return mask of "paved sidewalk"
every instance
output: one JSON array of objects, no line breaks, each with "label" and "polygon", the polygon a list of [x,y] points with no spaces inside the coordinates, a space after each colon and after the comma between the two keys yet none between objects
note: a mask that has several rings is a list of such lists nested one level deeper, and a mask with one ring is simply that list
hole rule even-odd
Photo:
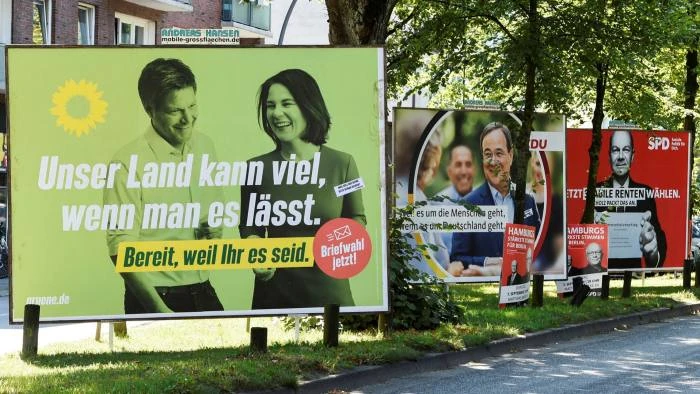
[{"label": "paved sidewalk", "polygon": [[[39,352],[44,347],[50,344],[56,343],[77,341],[95,337],[97,323],[93,322],[88,323],[41,324],[39,330],[38,342]],[[0,356],[5,354],[18,353],[21,351],[23,338],[23,329],[22,325],[9,325],[9,282],[8,278],[0,279]],[[107,324],[103,324],[101,335],[102,341],[108,341],[108,332],[109,328]],[[149,323],[144,321],[137,322],[128,322],[128,326],[144,324]]]}]

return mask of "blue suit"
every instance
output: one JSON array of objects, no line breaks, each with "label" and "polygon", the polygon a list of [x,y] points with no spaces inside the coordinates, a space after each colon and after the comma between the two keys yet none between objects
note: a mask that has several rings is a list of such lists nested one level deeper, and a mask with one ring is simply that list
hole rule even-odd
[{"label": "blue suit", "polygon": [[[459,233],[453,233],[452,248],[450,257],[451,261],[460,261],[464,265],[465,269],[470,265],[484,266],[485,257],[502,257],[503,253],[503,232],[463,232]],[[467,195],[466,202],[474,205],[483,206],[492,206],[496,205],[487,182],[484,182],[481,186]],[[534,226],[539,232],[540,221],[534,198],[526,193],[525,200],[525,213],[524,224]]]}]

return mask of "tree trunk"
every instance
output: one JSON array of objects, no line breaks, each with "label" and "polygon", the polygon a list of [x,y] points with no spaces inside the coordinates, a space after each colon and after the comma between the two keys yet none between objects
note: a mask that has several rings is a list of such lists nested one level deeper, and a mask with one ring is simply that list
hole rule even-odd
[{"label": "tree trunk", "polygon": [[[684,107],[687,111],[684,120],[684,129],[690,133],[689,149],[691,153],[689,158],[690,174],[690,180],[691,190],[694,183],[692,175],[695,164],[695,148],[696,120],[694,115],[696,98],[699,86],[698,83],[698,52],[695,48],[686,52],[686,69],[685,94]],[[689,219],[692,219],[692,215],[694,208],[694,202],[692,197],[689,202]],[[698,42],[696,38],[695,47],[697,47]]]},{"label": "tree trunk", "polygon": [[[325,0],[327,10],[329,18],[329,41],[331,45],[348,45],[352,46],[365,45],[383,45],[386,40],[390,16],[398,0]],[[390,322],[392,315],[391,311],[385,316],[380,314],[379,321],[383,323]],[[390,140],[390,133],[385,136]],[[389,130],[388,123],[385,129]],[[387,197],[390,203],[392,198]],[[388,329],[388,324],[383,327]],[[388,177],[390,172],[386,172]]]},{"label": "tree trunk", "polygon": [[516,152],[512,174],[516,187],[514,199],[514,223],[524,224],[525,198],[525,187],[528,162],[530,158],[529,140],[533,125],[536,102],[536,79],[538,62],[537,58],[540,45],[540,34],[539,17],[537,7],[537,0],[530,0],[528,14],[528,30],[525,59],[525,72],[526,84],[524,108],[521,130],[515,134],[515,146]]},{"label": "tree trunk", "polygon": [[595,106],[592,124],[592,137],[591,144],[588,151],[589,155],[589,165],[586,192],[586,203],[581,223],[594,223],[594,213],[597,176],[599,165],[599,155],[602,144],[602,124],[604,116],[604,98],[606,90],[608,71],[608,65],[605,63],[597,63],[596,68],[598,73],[596,81],[596,93]]},{"label": "tree trunk", "polygon": [[329,41],[331,45],[379,45],[385,43],[390,16],[398,0],[325,0],[329,18]]}]

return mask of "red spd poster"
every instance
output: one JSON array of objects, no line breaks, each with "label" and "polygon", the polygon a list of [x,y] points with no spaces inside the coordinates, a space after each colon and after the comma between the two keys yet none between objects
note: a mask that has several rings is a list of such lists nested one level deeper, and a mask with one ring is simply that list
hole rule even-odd
[{"label": "red spd poster", "polygon": [[503,249],[504,251],[501,270],[499,298],[499,307],[503,308],[508,305],[523,305],[529,298],[529,286],[534,250],[536,234],[536,228],[532,226],[507,223],[505,228]]},{"label": "red spd poster", "polygon": [[[686,254],[688,234],[687,217],[689,198],[688,186],[689,176],[689,134],[685,132],[618,130],[604,130],[596,186],[595,223],[608,225],[609,246],[608,265],[610,271],[639,270],[681,270]],[[567,219],[569,224],[580,223],[585,206],[587,173],[589,162],[588,152],[592,135],[591,130],[569,129],[567,133],[567,160],[577,165],[567,167]]]},{"label": "red spd poster", "polygon": [[578,277],[582,278],[582,284],[590,286],[589,296],[600,296],[602,285],[602,276],[607,273],[609,252],[608,245],[608,227],[604,224],[574,224],[567,226],[567,269],[568,279],[564,281],[557,281],[557,292],[561,295],[568,295],[573,292],[573,279]]}]

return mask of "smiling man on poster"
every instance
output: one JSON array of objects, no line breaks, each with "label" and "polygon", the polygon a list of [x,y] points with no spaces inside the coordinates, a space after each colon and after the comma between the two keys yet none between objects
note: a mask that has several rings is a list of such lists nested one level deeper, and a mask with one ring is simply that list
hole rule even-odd
[{"label": "smiling man on poster", "polygon": [[[506,223],[513,223],[514,211],[514,203],[510,171],[514,156],[511,133],[507,126],[498,122],[492,122],[485,126],[480,135],[480,145],[485,182],[467,196],[466,202],[478,206],[503,206],[507,214]],[[462,270],[461,276],[490,276],[499,275],[503,258],[503,232],[469,232],[453,233],[450,271],[454,276],[456,271]],[[535,202],[532,196],[526,194],[524,220],[525,224],[535,227],[537,232],[540,222]]]},{"label": "smiling man on poster", "polygon": [[586,265],[581,268],[571,266],[568,271],[568,277],[583,275],[599,273],[603,272],[603,268],[601,265],[603,258],[603,251],[601,246],[596,242],[591,242],[585,247]]},{"label": "smiling man on poster", "polygon": [[[150,119],[150,125],[142,136],[122,147],[113,158],[112,163],[121,165],[121,169],[116,174],[114,187],[104,189],[104,204],[132,204],[136,211],[134,223],[130,228],[115,227],[107,230],[107,243],[111,259],[115,263],[120,242],[135,241],[168,241],[220,238],[223,229],[208,227],[206,215],[199,217],[198,229],[183,224],[163,226],[153,215],[163,215],[151,212],[149,220],[149,207],[167,204],[171,207],[193,203],[202,205],[201,212],[205,215],[210,203],[218,200],[220,188],[199,188],[196,181],[190,181],[189,185],[180,186],[172,184],[149,187],[144,177],[147,168],[163,164],[188,168],[196,175],[203,155],[215,158],[213,143],[210,139],[195,130],[198,113],[198,106],[196,96],[197,85],[191,69],[180,60],[159,58],[147,64],[142,71],[138,83],[138,91],[144,109]],[[149,272],[121,272],[125,286],[124,306],[126,314],[149,313],[215,311],[224,310],[209,280],[208,270],[165,271]],[[173,269],[179,262],[173,262]]]},{"label": "smiling man on poster", "polygon": [[[657,268],[663,265],[666,255],[666,237],[658,218],[656,204],[649,186],[634,181],[630,176],[630,172],[635,152],[632,134],[629,130],[617,130],[610,136],[609,157],[612,173],[606,180],[596,185],[596,222],[607,223],[610,229],[610,248],[609,269]],[[641,257],[646,264],[641,264]]]},{"label": "smiling man on poster", "polygon": [[[468,193],[472,191],[473,179],[474,171],[472,150],[466,145],[461,144],[453,146],[449,151],[448,158],[447,174],[450,181],[449,185],[436,195],[450,199],[446,200],[442,204],[452,204],[459,203],[465,200]],[[446,232],[439,234],[449,254],[452,246],[452,233]]]}]

